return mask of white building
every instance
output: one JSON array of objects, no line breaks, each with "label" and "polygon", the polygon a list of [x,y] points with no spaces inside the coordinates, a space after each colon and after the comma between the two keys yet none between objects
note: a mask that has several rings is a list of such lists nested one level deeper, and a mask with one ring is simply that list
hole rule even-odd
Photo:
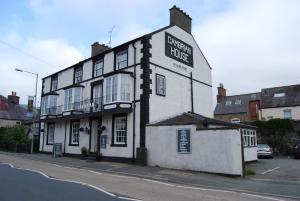
[{"label": "white building", "polygon": [[109,48],[103,45],[96,43],[92,45],[92,56],[85,60],[65,69],[43,78],[41,114],[40,150],[44,152],[51,152],[53,143],[62,143],[63,154],[81,154],[81,147],[86,147],[90,153],[101,153],[104,159],[112,159],[133,160],[141,158],[137,154],[137,148],[145,148],[147,143],[146,132],[146,125],[163,119],[189,111],[208,117],[213,117],[211,68],[205,58],[191,33],[191,17],[175,6],[170,9],[170,25],[158,30],[135,39],[113,48]]}]

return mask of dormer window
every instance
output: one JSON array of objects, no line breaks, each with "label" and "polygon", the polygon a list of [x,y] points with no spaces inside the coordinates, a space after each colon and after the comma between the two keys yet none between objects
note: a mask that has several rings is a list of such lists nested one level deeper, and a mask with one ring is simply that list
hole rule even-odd
[{"label": "dormer window", "polygon": [[285,96],[285,93],[275,93],[274,96],[274,98],[283,97]]},{"label": "dormer window", "polygon": [[74,82],[75,84],[81,82],[82,81],[83,71],[82,67],[78,67],[80,68],[75,68],[74,73]]},{"label": "dormer window", "polygon": [[127,50],[125,50],[118,52],[116,55],[116,68],[117,70],[120,69],[124,68],[128,66],[128,57]]},{"label": "dormer window", "polygon": [[235,102],[236,105],[240,105],[241,103],[241,99],[236,99]]}]

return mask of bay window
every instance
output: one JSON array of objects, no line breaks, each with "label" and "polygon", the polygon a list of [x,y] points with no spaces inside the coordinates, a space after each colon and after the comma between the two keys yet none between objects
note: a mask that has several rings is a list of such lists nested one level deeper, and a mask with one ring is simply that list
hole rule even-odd
[{"label": "bay window", "polygon": [[49,110],[50,114],[55,115],[56,115],[56,111],[57,101],[57,96],[53,95],[51,96],[50,97],[50,103],[49,107],[50,111]]},{"label": "bay window", "polygon": [[105,102],[108,103],[116,102],[121,101],[119,102],[126,101],[130,101],[131,95],[131,85],[132,79],[130,75],[128,74],[120,74],[116,75],[106,78],[105,82],[106,88],[105,86],[106,92]]},{"label": "bay window", "polygon": [[73,88],[65,89],[65,95],[64,106],[64,110],[67,110],[80,109],[81,105],[81,100],[82,88],[80,87],[77,87]]},{"label": "bay window", "polygon": [[41,102],[41,113],[42,115],[46,114],[46,113],[48,106],[48,96],[43,96]]}]

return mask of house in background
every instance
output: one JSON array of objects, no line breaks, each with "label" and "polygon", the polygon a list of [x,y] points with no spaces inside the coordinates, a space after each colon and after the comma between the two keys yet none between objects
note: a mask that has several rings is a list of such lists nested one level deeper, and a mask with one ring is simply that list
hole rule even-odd
[{"label": "house in background", "polygon": [[16,92],[12,92],[12,94],[7,96],[7,98],[3,96],[0,95],[0,127],[12,127],[18,125],[24,124],[31,120],[31,119],[28,114],[28,110],[20,106],[19,103],[20,98],[16,94]]},{"label": "house in background", "polygon": [[283,86],[279,87],[269,88],[262,89],[261,94],[261,100],[260,119],[263,120],[267,120],[275,118],[283,118],[296,120],[300,120],[300,85],[291,85],[289,86]]},{"label": "house in background", "polygon": [[217,100],[217,104],[214,111],[214,118],[219,120],[231,122],[238,122],[236,123],[242,122],[255,121],[259,119],[259,111],[261,103],[261,95],[258,91],[258,93],[243,94],[239,95],[226,96],[226,90],[223,85],[222,83],[218,88]]}]

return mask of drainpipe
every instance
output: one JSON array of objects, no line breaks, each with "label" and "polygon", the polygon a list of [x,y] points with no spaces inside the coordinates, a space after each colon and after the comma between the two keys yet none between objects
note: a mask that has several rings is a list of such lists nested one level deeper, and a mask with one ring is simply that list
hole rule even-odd
[{"label": "drainpipe", "polygon": [[193,96],[193,76],[191,71],[190,75],[190,79],[191,83],[190,82],[191,88],[191,112],[194,113],[194,109]]},{"label": "drainpipe", "polygon": [[242,163],[242,175],[240,176],[244,177],[245,168],[244,153],[243,138],[243,133],[242,135],[243,132],[241,128],[239,129],[238,129],[240,133],[241,143],[241,149]]},{"label": "drainpipe", "polygon": [[133,139],[132,156],[132,161],[134,164],[135,160],[135,142],[136,130],[135,126],[136,127],[135,123],[136,119],[136,49],[135,44],[133,44],[134,52],[134,94],[133,98],[134,96],[133,105]]}]

